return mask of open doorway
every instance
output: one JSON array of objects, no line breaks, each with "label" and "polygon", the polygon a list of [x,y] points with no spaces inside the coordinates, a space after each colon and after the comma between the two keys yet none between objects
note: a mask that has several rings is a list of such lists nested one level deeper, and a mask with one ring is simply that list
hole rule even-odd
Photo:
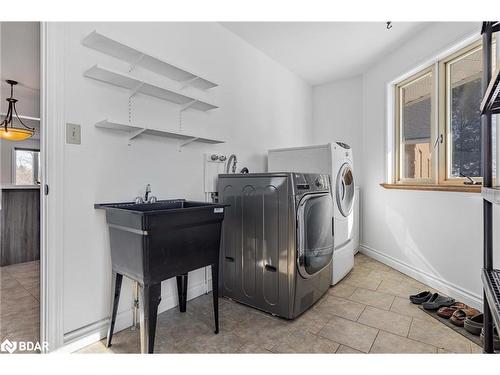
[{"label": "open doorway", "polygon": [[40,116],[40,24],[36,22],[0,22],[0,89],[0,121],[2,125],[0,132],[0,183],[1,187],[0,208],[0,343],[7,343],[2,346],[2,351],[29,352],[40,352],[40,238],[41,168],[40,141],[41,137]]}]

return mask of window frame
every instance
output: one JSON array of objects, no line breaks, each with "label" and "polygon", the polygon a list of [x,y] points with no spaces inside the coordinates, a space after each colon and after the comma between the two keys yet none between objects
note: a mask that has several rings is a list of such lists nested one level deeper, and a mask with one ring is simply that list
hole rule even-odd
[{"label": "window frame", "polygon": [[[449,77],[447,71],[452,63],[483,47],[480,39],[476,36],[472,36],[441,53],[407,73],[387,84],[388,102],[387,109],[390,111],[387,116],[388,123],[390,127],[388,133],[386,178],[389,183],[381,183],[382,187],[403,189],[407,186],[415,190],[420,190],[419,186],[425,190],[448,191],[459,191],[480,192],[481,185],[474,185],[464,184],[468,180],[463,177],[448,178],[448,173],[451,168],[451,136],[449,120],[448,91],[447,81]],[[433,75],[433,85],[431,101],[432,105],[431,110],[432,114],[431,119],[431,163],[432,167],[430,179],[420,179],[402,178],[401,135],[401,112],[399,88],[405,86],[421,77],[426,76],[431,71]],[[473,177],[474,181],[482,182],[482,177]],[[496,45],[495,37],[492,42]]]},{"label": "window frame", "polygon": [[[37,179],[39,174],[40,164],[40,149],[25,147],[14,147],[12,150],[12,173],[11,180],[13,185],[18,186],[34,186],[40,183]],[[25,185],[17,183],[17,172],[16,174],[17,166],[17,158],[16,151],[27,151],[34,152],[36,156],[34,157],[33,174],[33,185]]]},{"label": "window frame", "polygon": [[402,131],[401,112],[402,114],[401,90],[406,87],[430,74],[432,78],[431,95],[431,152],[432,154],[433,139],[436,132],[436,124],[434,112],[434,108],[436,108],[436,97],[435,92],[436,70],[434,64],[421,70],[398,83],[394,87],[394,111],[395,135],[394,139],[395,161],[395,182],[401,184],[434,184],[436,173],[436,164],[434,156],[431,160],[431,177],[426,179],[420,178],[404,178],[402,175],[402,170],[403,162],[402,151],[403,143],[401,137]]},{"label": "window frame", "polygon": [[[450,66],[455,62],[477,51],[482,49],[482,44],[479,40],[464,47],[442,59],[438,63],[439,69],[439,104],[438,108],[439,124],[439,136],[443,134],[443,141],[439,147],[439,159],[438,184],[453,185],[463,185],[467,179],[463,177],[450,177],[451,163],[451,132],[450,109]],[[482,182],[483,177],[471,177],[476,182]]]}]

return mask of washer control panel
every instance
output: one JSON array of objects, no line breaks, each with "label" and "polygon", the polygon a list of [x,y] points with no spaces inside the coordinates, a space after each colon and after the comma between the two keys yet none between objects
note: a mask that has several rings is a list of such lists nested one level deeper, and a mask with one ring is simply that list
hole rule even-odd
[{"label": "washer control panel", "polygon": [[296,173],[294,174],[295,186],[299,194],[306,191],[330,191],[330,179],[328,175],[316,174]]}]

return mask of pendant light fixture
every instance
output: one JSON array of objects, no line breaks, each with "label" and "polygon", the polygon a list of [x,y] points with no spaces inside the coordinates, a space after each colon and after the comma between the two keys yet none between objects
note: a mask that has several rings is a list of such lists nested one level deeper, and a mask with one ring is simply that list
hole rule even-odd
[{"label": "pendant light fixture", "polygon": [[[5,119],[1,122],[0,127],[0,139],[4,139],[12,141],[22,141],[34,135],[35,129],[29,127],[23,123],[18,114],[16,108],[16,103],[19,101],[13,97],[13,87],[19,83],[17,81],[9,80],[5,80],[11,87],[10,92],[10,97],[6,99],[9,104],[7,113]],[[13,119],[14,114],[19,122],[23,127],[14,126]]]}]

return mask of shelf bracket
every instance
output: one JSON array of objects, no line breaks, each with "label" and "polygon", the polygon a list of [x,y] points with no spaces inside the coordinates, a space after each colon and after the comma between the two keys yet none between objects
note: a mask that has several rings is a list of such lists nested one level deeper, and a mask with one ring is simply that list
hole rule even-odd
[{"label": "shelf bracket", "polygon": [[193,100],[186,104],[181,107],[180,112],[182,112],[188,109],[194,104],[199,101],[195,99],[196,100]]},{"label": "shelf bracket", "polygon": [[141,83],[140,83],[134,88],[130,91],[129,99],[130,98],[131,98],[135,96],[140,89],[144,84],[142,81]]},{"label": "shelf bracket", "polygon": [[201,77],[196,76],[195,77],[182,82],[181,85],[180,89],[183,89],[190,85],[195,81],[199,79]]},{"label": "shelf bracket", "polygon": [[185,142],[180,145],[180,148],[182,148],[194,142],[200,138],[201,137],[193,137],[193,138]]},{"label": "shelf bracket", "polygon": [[130,64],[128,72],[132,72],[136,67],[142,60],[145,56],[145,55],[141,53],[137,59]]},{"label": "shelf bracket", "polygon": [[146,128],[142,128],[144,129],[140,129],[132,133],[131,134],[129,138],[129,142],[130,141],[137,137],[147,130]]}]

